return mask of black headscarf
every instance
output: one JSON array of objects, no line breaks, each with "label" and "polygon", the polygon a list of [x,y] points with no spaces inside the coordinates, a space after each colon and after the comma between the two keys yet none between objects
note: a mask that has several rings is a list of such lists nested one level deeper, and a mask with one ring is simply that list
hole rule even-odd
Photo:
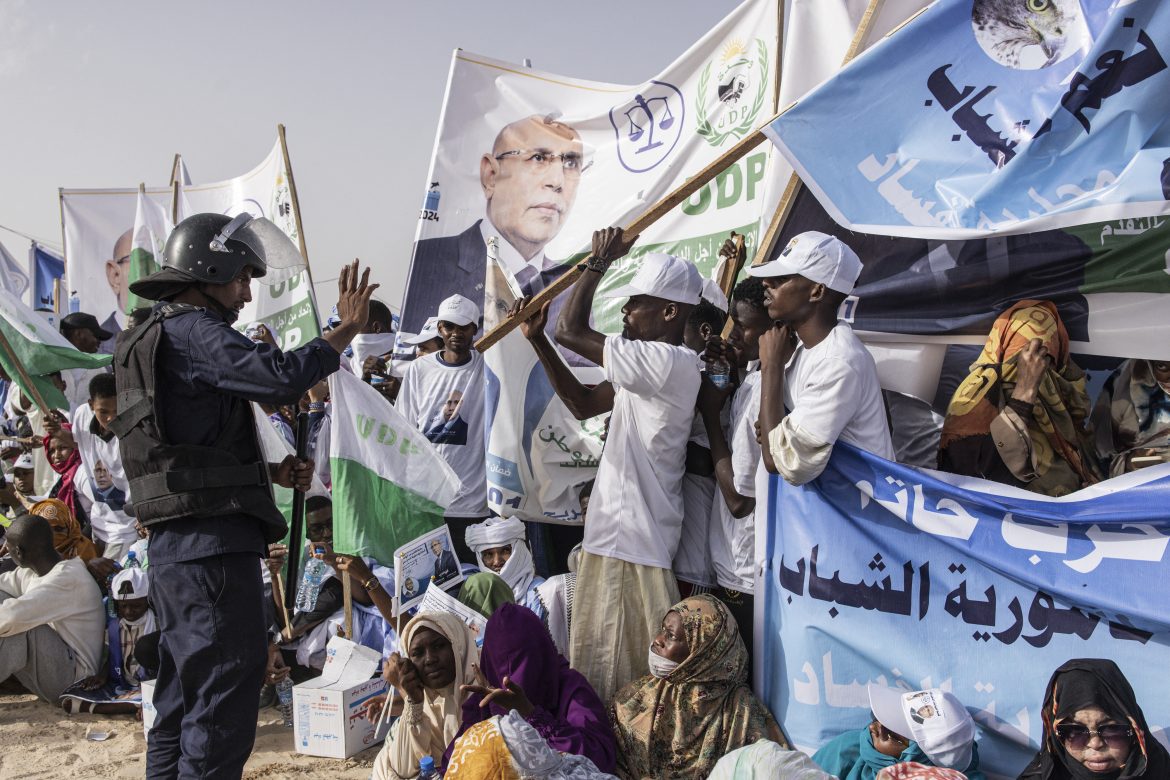
[{"label": "black headscarf", "polygon": [[[1067,662],[1055,671],[1047,686],[1042,714],[1044,735],[1041,749],[1017,780],[1128,780],[1135,778],[1159,779],[1170,778],[1170,756],[1162,745],[1153,738],[1130,684],[1114,662],[1106,659],[1075,659]],[[1120,722],[1129,724],[1135,733],[1132,751],[1124,767],[1118,772],[1102,774],[1092,772],[1068,754],[1055,733],[1054,724],[1079,710],[1096,705]]]}]

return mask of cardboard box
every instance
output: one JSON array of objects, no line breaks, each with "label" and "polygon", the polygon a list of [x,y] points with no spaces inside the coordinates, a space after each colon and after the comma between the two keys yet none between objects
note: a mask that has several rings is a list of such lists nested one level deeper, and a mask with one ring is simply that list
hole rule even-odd
[{"label": "cardboard box", "polygon": [[313,680],[294,686],[293,695],[295,748],[297,753],[330,758],[347,758],[380,742],[382,735],[375,735],[375,724],[361,715],[360,711],[368,700],[385,692],[387,687],[383,678],[372,678],[381,660],[381,653],[339,637],[333,637],[326,648],[326,660],[321,676]]}]

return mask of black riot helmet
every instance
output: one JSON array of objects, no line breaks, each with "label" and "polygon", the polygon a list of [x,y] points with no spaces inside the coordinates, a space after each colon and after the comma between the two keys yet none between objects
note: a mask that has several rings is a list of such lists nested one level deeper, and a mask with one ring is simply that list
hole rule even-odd
[{"label": "black riot helmet", "polygon": [[175,227],[165,243],[163,269],[130,284],[130,291],[150,300],[169,300],[194,283],[228,284],[246,267],[252,268],[253,279],[266,276],[271,268],[279,272],[276,276],[285,277],[303,262],[297,248],[277,226],[268,220],[243,213],[234,217],[212,213],[204,213],[187,217]]},{"label": "black riot helmet", "polygon": [[216,284],[226,284],[236,277],[245,266],[252,266],[254,278],[265,276],[267,269],[264,257],[235,234],[244,230],[253,219],[250,214],[244,213],[233,218],[221,214],[205,213],[191,216],[179,223],[167,239],[164,250],[165,266],[187,274],[194,281]]}]

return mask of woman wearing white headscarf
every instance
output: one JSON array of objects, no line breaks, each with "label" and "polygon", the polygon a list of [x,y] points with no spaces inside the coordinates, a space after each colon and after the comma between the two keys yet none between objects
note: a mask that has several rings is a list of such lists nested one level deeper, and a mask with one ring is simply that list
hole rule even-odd
[{"label": "woman wearing white headscarf", "polygon": [[475,554],[481,569],[498,574],[512,589],[516,602],[529,608],[543,620],[547,619],[547,609],[542,601],[537,589],[545,580],[536,574],[531,552],[526,542],[526,533],[524,523],[518,519],[493,517],[483,522],[469,526],[465,534],[466,544]]},{"label": "woman wearing white headscarf", "polygon": [[461,707],[468,694],[462,692],[462,685],[474,682],[479,656],[473,637],[465,624],[451,613],[420,613],[408,622],[402,634],[401,646],[407,649],[406,659],[395,653],[384,663],[384,678],[406,698],[405,710],[392,728],[374,763],[373,780],[404,780],[419,776],[419,760],[430,755],[438,769],[448,746],[458,734],[462,719]]}]

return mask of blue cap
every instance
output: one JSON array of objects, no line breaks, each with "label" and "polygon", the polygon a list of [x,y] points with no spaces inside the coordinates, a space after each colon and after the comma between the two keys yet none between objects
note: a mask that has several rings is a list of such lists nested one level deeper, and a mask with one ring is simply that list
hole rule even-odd
[{"label": "blue cap", "polygon": [[419,759],[419,765],[420,773],[425,773],[429,771],[434,771],[434,760],[432,756],[427,755]]}]

